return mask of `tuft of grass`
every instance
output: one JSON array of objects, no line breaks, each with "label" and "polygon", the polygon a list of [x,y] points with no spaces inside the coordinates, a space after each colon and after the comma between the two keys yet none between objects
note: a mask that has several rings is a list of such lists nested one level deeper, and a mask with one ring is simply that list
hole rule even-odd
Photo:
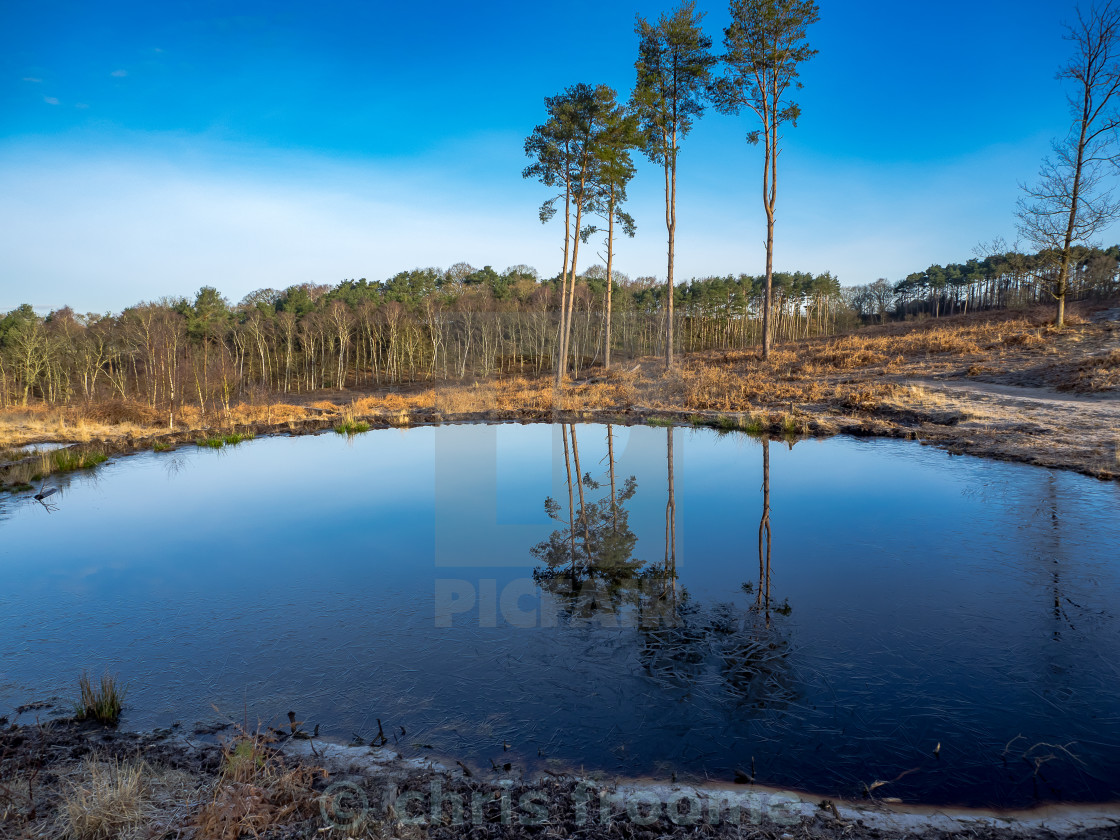
[{"label": "tuft of grass", "polygon": [[239,736],[230,743],[223,745],[223,765],[222,772],[224,777],[233,781],[245,783],[253,782],[263,770],[269,755],[265,739],[260,734]]},{"label": "tuft of grass", "polygon": [[363,433],[370,431],[371,427],[369,423],[363,421],[349,420],[345,420],[334,427],[334,431],[339,434],[351,435]]},{"label": "tuft of grass", "polygon": [[203,805],[196,817],[195,823],[203,837],[233,840],[248,835],[257,836],[270,830],[304,820],[318,812],[315,784],[317,779],[327,777],[323,769],[300,764],[290,766],[282,754],[272,746],[273,738],[260,732],[254,733],[241,729],[233,740],[222,745],[222,769],[211,800]]},{"label": "tuft of grass", "polygon": [[784,435],[795,435],[804,432],[804,423],[794,415],[786,413],[782,415],[781,428]]},{"label": "tuft of grass", "polygon": [[88,672],[84,672],[79,680],[80,698],[75,707],[77,720],[93,719],[104,725],[114,726],[119,723],[125,694],[124,686],[118,685],[116,678],[108,674],[102,675],[99,686],[92,685]]},{"label": "tuft of grass", "polygon": [[50,466],[52,472],[65,472],[91,468],[108,460],[108,456],[102,452],[96,451],[79,452],[69,449],[59,449],[50,453]]},{"label": "tuft of grass", "polygon": [[223,437],[219,436],[213,436],[211,437],[196,439],[196,445],[201,448],[221,449],[225,445],[225,441]]},{"label": "tuft of grass", "polygon": [[153,444],[153,451],[159,452],[166,451],[170,450],[172,448],[171,444],[166,443],[159,441],[155,441]]},{"label": "tuft of grass", "polygon": [[647,425],[658,427],[667,427],[673,425],[673,420],[668,418],[660,417],[649,417],[646,421]]},{"label": "tuft of grass", "polygon": [[763,418],[752,413],[739,416],[719,415],[712,423],[713,427],[723,432],[740,431],[755,435],[761,434],[766,429],[766,423]]},{"label": "tuft of grass", "polygon": [[725,431],[735,431],[740,429],[740,421],[736,418],[729,415],[721,414],[716,419],[715,424],[716,428]]},{"label": "tuft of grass", "polygon": [[233,432],[222,437],[221,440],[226,445],[235,445],[247,440],[253,440],[256,436],[252,433],[243,433]]},{"label": "tuft of grass", "polygon": [[751,415],[750,418],[740,423],[740,428],[744,431],[750,434],[757,435],[763,432],[765,427],[763,421],[757,415]]},{"label": "tuft of grass", "polygon": [[122,762],[114,758],[104,762],[89,758],[82,765],[80,779],[70,781],[70,788],[58,809],[62,836],[79,840],[108,840],[128,835],[142,827],[149,820],[152,811],[150,793],[146,780],[146,766],[142,763]]}]

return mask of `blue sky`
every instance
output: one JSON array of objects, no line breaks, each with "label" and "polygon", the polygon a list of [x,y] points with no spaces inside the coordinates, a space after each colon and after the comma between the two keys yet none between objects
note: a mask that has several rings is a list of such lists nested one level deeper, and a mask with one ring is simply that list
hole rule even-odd
[{"label": "blue sky", "polygon": [[[77,2],[2,0],[0,15],[0,312],[25,301],[43,309],[69,304],[81,311],[104,311],[213,284],[235,301],[254,289],[362,277],[380,279],[414,266],[531,264],[548,275],[560,270],[560,223],[541,226],[535,213],[547,190],[522,178],[524,138],[543,117],[543,98],[579,81],[611,84],[625,98],[633,81],[634,15],[655,16],[672,4],[573,0],[563,4],[429,2],[412,6],[374,2]],[[1055,71],[1069,53],[1060,25],[1075,8],[1065,0],[915,3],[824,0],[810,41],[821,51],[805,68],[801,124],[787,132],[780,168],[776,268],[837,273],[845,284],[900,278],[931,263],[966,260],[977,243],[1001,235],[1013,241],[1017,182],[1033,178],[1052,138],[1065,133],[1069,117]],[[679,179],[677,278],[764,270],[764,221],[759,194],[761,151],[744,143],[749,120],[709,113],[683,143]],[[630,192],[639,235],[617,246],[617,266],[632,276],[665,274],[664,214],[659,172],[644,161]],[[699,2],[717,47],[727,18],[725,3]]]}]

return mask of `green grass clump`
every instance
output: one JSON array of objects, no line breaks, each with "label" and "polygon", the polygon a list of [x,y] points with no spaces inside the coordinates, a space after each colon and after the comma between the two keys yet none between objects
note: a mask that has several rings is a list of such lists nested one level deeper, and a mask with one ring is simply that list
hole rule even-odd
[{"label": "green grass clump", "polygon": [[756,435],[761,434],[764,430],[764,425],[761,419],[756,416],[752,416],[744,422],[740,422],[740,428],[747,433]]},{"label": "green grass clump", "polygon": [[20,482],[4,488],[9,492],[14,493],[29,491],[34,489],[33,485],[25,482]]},{"label": "green grass clump", "polygon": [[104,725],[117,725],[122,711],[125,692],[123,686],[118,685],[116,678],[108,674],[101,676],[100,686],[94,686],[91,682],[88,672],[83,672],[79,682],[80,690],[80,699],[75,705],[77,720],[92,719]]},{"label": "green grass clump", "polygon": [[793,415],[789,414],[785,414],[782,419],[782,430],[785,435],[794,435],[803,431],[802,423]]},{"label": "green grass clump", "polygon": [[171,444],[166,443],[159,441],[155,441],[153,444],[153,451],[160,452],[169,450],[172,448]]},{"label": "green grass clump", "polygon": [[646,421],[647,425],[658,427],[666,427],[674,425],[672,419],[660,417],[649,417]]},{"label": "green grass clump", "polygon": [[202,448],[220,449],[224,446],[233,446],[247,440],[251,440],[255,438],[254,433],[246,433],[232,432],[222,435],[217,435],[196,440],[196,445]]},{"label": "green grass clump", "polygon": [[52,452],[50,456],[52,471],[63,472],[91,468],[108,460],[108,456],[100,452],[79,452],[69,449],[60,449]]},{"label": "green grass clump", "polygon": [[727,415],[719,415],[712,424],[716,428],[722,432],[739,431],[754,435],[761,434],[765,429],[765,424],[763,419],[755,414],[737,416]]},{"label": "green grass clump", "polygon": [[244,736],[239,738],[231,744],[225,746],[223,750],[224,767],[223,772],[226,776],[236,779],[253,779],[264,767],[267,754],[263,739],[253,736]]},{"label": "green grass clump", "polygon": [[343,434],[350,435],[368,432],[371,428],[369,423],[362,421],[346,420],[335,426],[334,431],[339,434]]}]

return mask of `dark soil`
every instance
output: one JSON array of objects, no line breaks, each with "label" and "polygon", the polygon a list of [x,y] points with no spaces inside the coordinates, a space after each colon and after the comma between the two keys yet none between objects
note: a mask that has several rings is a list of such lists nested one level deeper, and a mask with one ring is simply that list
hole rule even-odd
[{"label": "dark soil", "polygon": [[[588,838],[757,838],[761,840],[840,840],[923,838],[930,840],[1049,840],[1055,838],[1110,840],[1120,837],[1120,819],[1104,822],[1096,812],[1095,827],[1048,828],[1042,819],[1004,820],[997,825],[966,821],[961,828],[930,827],[919,817],[901,817],[908,822],[885,828],[875,817],[885,812],[873,802],[854,809],[822,800],[807,817],[768,807],[766,794],[761,794],[762,808],[744,808],[736,822],[724,807],[713,821],[709,797],[697,819],[688,819],[691,804],[679,805],[673,820],[668,805],[663,805],[658,819],[650,824],[649,800],[664,796],[672,803],[671,785],[651,789],[661,793],[621,793],[613,781],[591,782],[567,776],[547,776],[533,780],[502,780],[495,773],[421,766],[381,755],[374,764],[364,760],[369,750],[343,750],[310,741],[299,756],[284,752],[282,742],[269,748],[283,765],[313,764],[330,772],[316,772],[314,786],[306,791],[310,805],[283,823],[264,826],[256,836],[288,840],[343,837],[412,838]],[[19,726],[0,718],[0,838],[59,837],[57,811],[69,788],[64,782],[86,758],[142,760],[153,769],[182,771],[194,778],[200,791],[214,791],[221,777],[223,754],[211,731],[185,732],[177,728],[146,733],[128,732],[65,719]],[[166,819],[156,830],[129,836],[160,837],[203,837],[189,814],[168,831]],[[443,824],[431,825],[432,796],[443,797]],[[452,800],[461,803],[462,821],[450,824],[456,813]],[[752,789],[744,784],[731,794],[751,794]],[[720,791],[705,791],[703,796],[721,796]]]}]

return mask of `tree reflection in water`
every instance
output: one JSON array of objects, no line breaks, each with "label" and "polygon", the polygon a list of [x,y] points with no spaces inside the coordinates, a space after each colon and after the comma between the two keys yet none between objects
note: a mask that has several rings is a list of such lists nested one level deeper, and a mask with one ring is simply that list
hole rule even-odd
[{"label": "tree reflection in water", "polygon": [[618,480],[614,455],[613,427],[607,426],[607,474],[602,482],[581,469],[576,428],[562,423],[569,509],[551,497],[545,500],[546,513],[562,526],[530,550],[539,563],[533,574],[544,596],[554,599],[560,624],[634,629],[613,639],[616,644],[633,645],[642,670],[663,687],[684,689],[688,694],[731,691],[741,706],[774,710],[791,701],[797,694],[789,659],[788,603],[775,607],[771,597],[771,550],[768,440],[763,442],[763,507],[759,530],[759,583],[744,583],[743,591],[757,595],[747,607],[729,600],[706,606],[698,603],[680,583],[677,566],[674,429],[666,428],[667,497],[664,554],[660,561],[646,562],[635,556],[638,538],[631,527],[628,506],[639,490],[634,475]]}]

